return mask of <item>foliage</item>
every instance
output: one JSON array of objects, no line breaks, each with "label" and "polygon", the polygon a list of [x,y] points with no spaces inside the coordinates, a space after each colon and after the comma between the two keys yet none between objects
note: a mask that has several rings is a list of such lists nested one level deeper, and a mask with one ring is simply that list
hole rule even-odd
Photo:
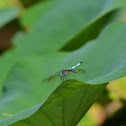
[{"label": "foliage", "polygon": [[[103,0],[95,0],[95,2],[83,0],[54,0],[52,1],[41,1],[25,9],[24,14],[19,19],[21,26],[26,31],[18,31],[16,35],[12,39],[13,45],[14,47],[3,54],[0,59],[0,94],[1,98],[0,105],[0,125],[3,126],[30,126],[28,125],[36,126],[40,125],[53,126],[65,126],[86,125],[85,116],[86,113],[93,103],[100,97],[108,82],[120,79],[126,75],[126,49],[125,51],[126,43],[126,22],[118,22],[115,18],[118,13],[118,10],[126,6],[126,0],[111,0],[107,1]],[[71,74],[70,79],[60,84],[60,77],[49,83],[43,83],[42,80],[58,71],[75,65],[81,61],[85,61],[78,67],[86,70],[86,74],[82,75],[77,75]],[[16,18],[20,13],[18,7],[9,9],[0,10],[0,26],[2,27],[9,22]]]}]

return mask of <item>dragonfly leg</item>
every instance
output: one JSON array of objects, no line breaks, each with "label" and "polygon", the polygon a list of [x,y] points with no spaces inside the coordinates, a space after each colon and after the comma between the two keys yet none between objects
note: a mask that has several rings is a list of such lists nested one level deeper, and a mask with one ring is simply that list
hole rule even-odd
[{"label": "dragonfly leg", "polygon": [[61,82],[64,82],[64,77],[62,75],[61,80]]},{"label": "dragonfly leg", "polygon": [[61,78],[61,83],[62,81],[62,76]]},{"label": "dragonfly leg", "polygon": [[62,82],[64,82],[64,78],[63,76]]},{"label": "dragonfly leg", "polygon": [[68,77],[67,74],[65,77],[67,78],[65,78],[67,81]]},{"label": "dragonfly leg", "polygon": [[63,82],[68,79],[68,76],[66,75],[62,77],[61,78],[61,82]]}]

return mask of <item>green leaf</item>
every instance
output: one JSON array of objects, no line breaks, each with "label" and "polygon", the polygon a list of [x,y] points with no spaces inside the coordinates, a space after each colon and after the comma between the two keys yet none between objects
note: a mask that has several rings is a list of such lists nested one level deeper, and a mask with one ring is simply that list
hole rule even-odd
[{"label": "green leaf", "polygon": [[[43,54],[58,51],[56,50],[68,51],[77,49],[88,41],[96,38],[99,34],[105,25],[108,23],[109,19],[113,17],[113,12],[114,12],[118,9],[124,6],[124,4],[122,5],[117,1],[115,2],[119,4],[118,6],[113,1],[109,6],[109,2],[105,2],[104,0],[96,0],[94,6],[94,2],[92,5],[92,0],[87,1],[83,0],[79,0],[79,2],[75,0],[67,0],[61,1],[63,0],[60,0],[56,1],[52,1],[55,2],[51,4],[50,2],[43,4],[42,10],[40,9],[42,11],[42,15],[32,30],[20,38],[18,42],[16,39],[16,48],[14,56],[15,55],[19,56],[22,55],[32,55]],[[31,11],[32,16],[34,12]],[[76,42],[77,40],[78,44],[76,46]],[[32,17],[30,14],[29,19]]]},{"label": "green leaf", "polygon": [[0,11],[0,29],[2,27],[11,21],[15,19],[16,19],[19,14],[20,10],[18,7],[12,7],[10,8],[1,8]]},{"label": "green leaf", "polygon": [[[109,2],[103,9],[100,5],[104,6],[105,2],[100,0],[97,0],[96,5],[92,4],[92,1],[86,2],[84,0],[80,0],[80,2],[71,0],[73,1],[71,2],[66,0],[64,1],[59,1],[49,2],[43,3],[42,10],[43,13],[41,18],[37,24],[33,30],[32,32],[25,33],[21,32],[16,35],[14,39],[14,43],[16,48],[12,50],[5,53],[3,58],[0,59],[0,70],[1,68],[0,75],[1,79],[0,80],[0,84],[3,83],[3,82],[12,66],[16,63],[17,59],[19,59],[24,56],[29,55],[38,55],[53,52],[51,51],[64,50],[72,50],[77,48],[81,46],[87,41],[96,37],[99,33],[99,32],[102,28],[107,22],[113,11],[114,10],[121,6],[115,6],[109,5]],[[58,6],[63,6],[67,8],[65,11],[61,8]],[[75,44],[74,38],[78,42],[75,46]],[[46,24],[49,20],[50,21],[50,25]],[[89,11],[89,15],[87,17],[87,11]],[[67,43],[68,41],[69,43],[65,46],[64,43]],[[66,27],[62,26],[63,22]],[[76,39],[76,34],[78,34],[77,37],[79,39]],[[77,33],[81,31],[81,35]],[[91,31],[95,31],[94,35]],[[73,42],[69,42],[71,38]],[[36,5],[37,7],[40,3]],[[71,3],[73,4],[71,7]],[[109,7],[108,9],[105,8]],[[70,45],[68,44],[71,43]],[[9,60],[9,65],[8,63]]]},{"label": "green leaf", "polygon": [[[56,90],[40,108],[40,105],[30,108],[31,110],[35,108],[37,110],[35,114],[34,114],[28,118],[21,121],[15,122],[17,123],[12,124],[12,126],[18,126],[18,125],[23,123],[24,126],[28,124],[34,126],[41,125],[54,126],[52,125],[60,126],[58,125],[62,126],[66,125],[67,126],[73,126],[78,123],[78,122],[86,112],[92,104],[99,96],[104,89],[106,85],[105,84],[99,85],[93,85],[85,84],[79,81],[73,80],[68,80],[58,87]],[[15,121],[14,120],[20,120],[24,118],[24,116],[27,117],[28,110],[26,110],[13,116],[9,118],[8,118],[1,122],[1,125],[8,125]]]},{"label": "green leaf", "polygon": [[[126,23],[113,23],[108,25],[97,39],[97,40],[89,43],[76,51],[69,53],[57,53],[40,56],[36,56],[26,57],[18,61],[10,72],[4,83],[5,89],[0,105],[0,113],[7,113],[12,115],[17,113],[34,105],[38,104],[48,98],[53,91],[58,87],[60,80],[58,77],[54,82],[48,83],[42,83],[42,80],[60,70],[69,68],[75,65],[81,61],[85,61],[77,68],[81,68],[87,71],[86,74],[82,75],[71,74],[69,78],[74,78],[81,81],[81,86],[85,84],[83,82],[100,85],[101,89],[106,85],[100,83],[105,83],[122,77],[126,75],[126,42],[125,44],[126,38],[125,34],[126,32]],[[84,102],[83,106],[88,106],[82,111],[86,112],[87,110],[95,100],[95,98],[92,102],[94,94],[89,97],[87,96],[83,99],[91,102]],[[67,94],[67,93],[71,88],[66,89],[59,87],[55,93],[57,92],[61,93],[63,96]],[[102,90],[96,88],[96,92],[92,84],[89,92],[95,91],[96,95]],[[70,82],[70,87],[75,84],[79,82],[75,81]],[[76,94],[80,95],[74,99],[75,100],[79,100],[79,96],[81,98],[82,95],[77,92]],[[50,100],[49,104],[50,103],[58,99],[55,96],[55,99]],[[18,114],[22,117],[21,119],[25,118],[24,114]],[[50,112],[54,111],[56,114],[56,110],[47,111],[45,112]],[[82,90],[83,88],[79,86],[78,90]],[[73,125],[78,122],[75,118],[75,121]],[[68,101],[63,104],[69,104]],[[62,90],[66,91],[62,94]],[[61,113],[57,111],[57,113],[62,115]],[[78,120],[82,117],[78,116]],[[35,113],[36,117],[39,115]],[[13,118],[11,122],[14,122]],[[32,118],[28,121],[33,120]],[[46,105],[44,106],[49,108]],[[50,116],[54,115],[49,114]],[[64,113],[67,111],[63,111]],[[72,100],[71,103],[72,105]],[[70,105],[65,105],[68,106]]]},{"label": "green leaf", "polygon": [[[42,105],[42,103],[38,105],[36,105],[26,110],[24,110],[24,111],[20,112],[20,114],[18,114],[18,119],[16,114],[13,116],[9,118],[5,118],[6,119],[0,120],[0,123],[2,126],[6,126],[12,123],[12,122],[15,122],[23,118],[22,117],[25,118],[29,117],[30,115],[32,115],[34,112],[36,112],[40,107]],[[20,126],[20,125],[22,126],[23,125],[25,126],[26,125],[27,126],[26,124],[24,125],[24,123],[20,121],[20,123],[18,124]],[[13,124],[13,125],[15,125]],[[23,115],[23,116],[22,116]],[[28,126],[29,126],[29,125]]]},{"label": "green leaf", "polygon": [[22,25],[29,28],[29,27],[33,27],[38,21],[38,19],[39,21],[41,17],[45,15],[49,10],[50,12],[50,10],[57,1],[58,0],[52,0],[54,1],[49,2],[51,1],[44,1],[37,3],[26,9],[26,11],[22,17],[21,20],[20,19]]},{"label": "green leaf", "polygon": [[[38,55],[53,52],[51,51],[64,50],[72,50],[76,49],[81,46],[86,42],[91,39],[96,38],[99,33],[106,23],[110,16],[112,18],[113,11],[122,7],[126,5],[126,4],[120,2],[122,4],[115,4],[119,1],[113,2],[106,2],[99,0],[98,1],[94,3],[97,5],[92,4],[92,1],[86,2],[84,0],[80,0],[80,2],[76,1],[77,0],[67,3],[68,1],[66,0],[64,1],[53,1],[57,3],[57,4],[52,3],[52,4],[47,3],[43,3],[42,12],[43,12],[41,19],[37,25],[32,32],[29,32],[25,34],[21,32],[16,37],[15,35],[14,43],[16,48],[12,50],[5,54],[4,53],[4,59],[5,57],[7,58],[0,61],[3,62],[0,66],[1,71],[0,72],[1,78],[6,78],[5,76],[9,73],[8,72],[15,63],[17,59],[23,56],[30,55]],[[59,8],[59,6],[63,6],[67,8],[64,12],[62,8]],[[49,20],[50,21],[50,25],[46,24]],[[3,82],[3,79],[0,79],[0,83]],[[87,17],[87,11],[89,11],[89,15]],[[60,24],[64,23],[65,27]],[[67,15],[65,19],[63,15]],[[10,64],[8,66],[8,59]],[[101,5],[105,7],[103,9]],[[75,46],[75,44],[77,40],[77,44]],[[6,68],[6,70],[2,70],[4,68]],[[73,4],[71,7],[71,3]],[[76,15],[74,13],[75,11]],[[79,34],[77,33],[80,32]]]},{"label": "green leaf", "polygon": [[[126,7],[126,1],[124,0],[120,1],[116,0],[112,0],[110,1],[106,1],[104,4],[104,6],[100,13],[98,13],[98,15],[90,22],[89,23],[84,29],[80,29],[82,30],[70,40],[60,49],[61,51],[66,50],[64,51],[69,51],[74,50],[81,47],[82,45],[88,41],[96,38],[99,34],[108,21],[108,20],[112,20],[112,19],[116,14],[116,10],[121,8]],[[78,42],[78,44],[75,43]],[[72,48],[69,48],[70,47]]]}]

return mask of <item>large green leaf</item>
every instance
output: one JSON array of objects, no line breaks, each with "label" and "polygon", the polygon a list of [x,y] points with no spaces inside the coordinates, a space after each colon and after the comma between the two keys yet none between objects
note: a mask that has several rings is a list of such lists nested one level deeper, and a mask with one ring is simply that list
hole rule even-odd
[{"label": "large green leaf", "polygon": [[[40,105],[29,108],[33,111],[31,112],[34,112],[34,108],[38,108],[35,110],[37,110],[35,114],[26,119],[13,124],[11,125],[14,126],[18,126],[22,124],[27,126],[27,124],[33,126],[37,126],[41,125],[52,126],[73,126],[78,123],[78,122],[86,112],[92,104],[99,96],[104,89],[106,85],[105,84],[99,85],[93,85],[85,84],[79,81],[73,80],[69,80],[60,85],[56,90],[40,108]],[[1,125],[5,125],[12,124],[10,123],[17,121],[15,120],[20,120],[24,118],[28,117],[28,110],[26,110],[13,116],[2,121],[1,124]]]},{"label": "large green leaf", "polygon": [[[79,2],[75,0],[71,2],[66,0],[64,1],[54,1],[54,3],[49,4],[49,8],[47,7],[48,3],[43,4],[42,11],[43,13],[41,19],[37,25],[32,32],[24,34],[18,34],[18,35],[14,41],[15,41],[16,45],[16,49],[13,50],[6,53],[6,59],[0,59],[1,63],[0,68],[1,66],[0,77],[1,75],[0,85],[4,80],[4,79],[8,73],[8,72],[15,63],[20,56],[33,55],[35,55],[47,53],[61,49],[62,50],[72,50],[77,48],[81,46],[86,42],[91,39],[95,38],[99,33],[102,28],[107,22],[112,15],[111,15],[113,11],[126,5],[125,3],[124,5],[125,0],[120,1],[122,2],[116,1],[106,2],[99,0],[95,1],[96,5],[92,4],[92,1],[88,1],[88,2],[81,0]],[[65,11],[59,6],[63,6],[67,8]],[[75,46],[75,44],[74,38],[78,42]],[[63,45],[69,41],[70,41],[66,46]],[[81,31],[77,36],[74,35]],[[50,21],[50,25],[47,24],[48,21]],[[66,27],[62,26],[63,22]],[[88,11],[89,12],[88,16],[86,16]],[[103,9],[101,5],[105,7]],[[70,40],[72,39],[72,43]],[[105,4],[106,6],[103,5]],[[63,48],[61,47],[64,46]],[[8,63],[9,60],[9,65]],[[2,69],[5,68],[4,70]]]},{"label": "large green leaf", "polygon": [[[92,5],[92,0],[87,1],[85,0],[78,0],[80,1],[72,0],[67,0],[61,1],[63,0],[59,0],[54,2],[54,4],[49,4],[49,8],[44,7],[44,5],[47,6],[47,3],[43,3],[42,14],[41,18],[40,19],[30,32],[29,32],[23,36],[18,41],[16,38],[16,47],[17,47],[14,54],[19,56],[22,55],[27,55],[38,54],[42,53],[43,54],[56,51],[61,49],[62,48],[62,50],[74,50],[78,48],[83,45],[83,44],[89,40],[96,38],[101,30],[107,23],[109,19],[113,17],[113,11],[114,11],[124,6],[126,1],[124,0],[123,1],[123,5],[120,1],[113,0],[113,2],[107,2],[104,0],[95,0],[95,7],[93,2],[93,4]],[[78,42],[78,46],[75,44],[72,46],[67,45],[70,40],[70,43],[75,43],[74,39],[75,40],[79,41]],[[76,39],[76,35],[78,34],[79,32],[79,34]],[[73,40],[72,42],[71,42],[71,38]],[[64,46],[66,47],[64,49],[63,46]],[[33,14],[32,11],[31,14]],[[28,16],[31,17],[33,16]]]},{"label": "large green leaf", "polygon": [[[81,46],[87,41],[96,37],[99,33],[99,32],[109,19],[109,17],[112,17],[113,11],[121,7],[126,4],[120,4],[116,5],[117,2],[113,4],[109,3],[105,6],[103,5],[107,3],[103,0],[99,0],[95,1],[96,5],[92,4],[92,0],[87,2],[83,0],[80,0],[79,2],[75,0],[71,2],[66,0],[64,1],[59,0],[59,1],[55,0],[57,1],[43,3],[42,10],[40,9],[43,12],[40,19],[37,24],[32,31],[33,32],[25,33],[25,34],[21,32],[21,35],[20,33],[16,36],[14,40],[16,48],[4,54],[4,58],[0,58],[0,78],[1,76],[0,83],[1,86],[8,73],[12,67],[21,56],[32,55],[38,55],[53,52],[51,51],[56,51],[60,49],[65,50],[72,50],[77,48]],[[65,46],[65,49],[63,49],[62,46],[73,38],[77,40],[78,43],[75,46],[75,41],[72,42],[73,44],[69,46],[69,44]],[[77,35],[78,41],[75,36],[75,35],[82,30],[81,34]],[[66,7],[66,10],[62,9],[62,7]],[[89,12],[88,16],[86,16],[88,11]],[[48,20],[50,23],[50,25],[48,25]],[[62,25],[61,24],[65,24],[65,27]],[[105,7],[103,9],[101,5]],[[40,2],[37,6],[37,8],[39,4],[40,7]],[[41,14],[41,12],[38,13]],[[28,16],[31,17],[33,16]],[[96,32],[91,32],[94,31]],[[9,60],[9,65],[8,63]]]},{"label": "large green leaf", "polygon": [[10,8],[1,8],[0,11],[0,28],[4,26],[6,24],[15,19],[16,19],[19,14],[20,10],[18,7],[12,7]]},{"label": "large green leaf", "polygon": [[[38,55],[51,52],[59,50],[65,44],[63,43],[68,41],[81,29],[85,28],[87,24],[96,17],[97,14],[99,13],[100,9],[99,5],[104,3],[104,1],[98,0],[95,6],[96,7],[92,7],[92,1],[86,2],[82,0],[78,1],[72,1],[69,5],[67,0],[63,1],[56,1],[43,3],[42,10],[40,9],[43,12],[41,16],[42,16],[40,21],[39,22],[32,32],[23,34],[22,32],[16,35],[14,39],[15,46],[16,48],[15,49],[4,54],[4,59],[0,59],[0,65],[1,69],[0,74],[1,78],[0,83],[1,84],[6,76],[13,65],[17,60],[19,58],[22,56],[31,55]],[[89,10],[90,14],[91,15],[87,16],[86,17],[87,9],[88,11],[87,4],[91,10]],[[63,6],[67,8],[65,11],[61,8],[58,6]],[[104,20],[108,20],[108,15],[105,19],[103,18],[102,22],[107,22]],[[102,24],[100,20],[99,23],[97,21],[97,28],[99,24]],[[46,24],[49,20],[51,23],[50,25]],[[65,27],[61,25],[63,22],[66,27]],[[71,24],[75,24],[74,28],[73,26],[72,28]],[[42,30],[36,30],[39,28],[35,28],[38,27]],[[77,14],[79,18],[75,18]],[[76,11],[76,15],[72,15],[75,13]],[[28,17],[33,17],[31,16],[25,16]],[[71,3],[74,4],[71,6]],[[38,3],[36,9],[38,6],[39,4]],[[85,10],[84,6],[85,7],[87,8]],[[8,61],[9,59],[9,63],[8,65]],[[41,14],[41,12],[38,13]],[[108,13],[110,12],[105,12]],[[65,17],[63,16],[66,15]],[[61,21],[62,23],[60,24]]]},{"label": "large green leaf", "polygon": [[[44,25],[43,24],[43,22],[46,26],[48,22],[49,23],[52,28],[53,21],[54,22],[58,25],[57,23],[59,22],[70,23],[67,21],[73,19],[75,19],[71,22],[73,25],[75,24],[78,24],[78,26],[83,24],[90,20],[91,20],[92,16],[93,17],[103,9],[99,6],[101,5],[104,6],[105,0],[97,0],[95,1],[95,5],[91,3],[91,1],[86,2],[81,0],[77,1],[73,0],[73,2],[70,0],[69,1],[53,0],[54,1],[49,1],[41,2],[27,9],[26,13],[24,15],[21,20],[22,24],[28,26],[33,26],[37,24],[37,28],[38,26],[40,30],[40,24]],[[88,16],[84,15],[86,12],[87,10],[89,14]],[[45,22],[47,19],[48,17],[49,19],[47,23]],[[78,16],[78,18],[74,18],[77,16]],[[61,5],[65,5],[64,7]],[[76,22],[74,24],[72,22]],[[37,22],[39,22],[40,23],[38,24]],[[34,15],[34,20],[33,18]],[[81,24],[78,23],[80,22]],[[69,25],[71,24],[67,24]],[[62,27],[61,25],[60,27]],[[72,5],[74,6],[71,6]],[[77,15],[78,14],[80,15]]]},{"label": "large green leaf", "polygon": [[[57,53],[40,56],[33,56],[24,58],[17,63],[10,72],[5,82],[4,81],[5,91],[3,97],[0,103],[0,112],[2,113],[15,114],[34,105],[39,103],[43,101],[56,89],[59,84],[59,79],[49,84],[45,83],[46,84],[42,83],[42,80],[50,75],[51,75],[62,69],[70,67],[83,60],[85,62],[78,67],[85,69],[87,72],[83,75],[71,75],[70,78],[74,78],[90,84],[98,84],[108,82],[122,77],[126,75],[126,52],[125,47],[126,49],[126,42],[125,44],[126,38],[125,34],[126,32],[126,23],[114,23],[109,25],[108,25],[97,39],[97,40],[89,43],[76,51],[69,53]],[[83,110],[85,113],[92,103],[92,102]],[[22,117],[21,119],[25,118],[23,113],[18,115]],[[90,102],[92,98],[88,97],[88,99]],[[98,92],[100,91],[96,91],[96,96]],[[87,102],[82,105],[85,106]],[[67,89],[63,90],[67,92]],[[71,83],[73,84],[75,80]],[[75,98],[78,100],[80,98]],[[15,121],[12,119],[13,123]],[[81,90],[81,87],[78,89]],[[89,90],[93,90],[92,88]]]},{"label": "large green leaf", "polygon": [[[94,18],[91,22],[87,22],[89,23],[85,28],[80,30],[81,31],[76,34],[78,35],[76,35],[67,42],[60,50],[65,50],[69,51],[70,50],[74,50],[80,47],[86,42],[89,40],[93,39],[97,37],[101,31],[104,25],[105,27],[106,23],[109,19],[111,20],[113,16],[112,17],[112,13],[114,16],[114,12],[116,15],[116,13],[115,9],[116,10],[120,8],[126,7],[126,1],[124,0],[120,1],[116,0],[109,0],[105,1],[103,9]],[[75,43],[78,42],[78,44]],[[72,48],[69,48],[70,47]]]}]

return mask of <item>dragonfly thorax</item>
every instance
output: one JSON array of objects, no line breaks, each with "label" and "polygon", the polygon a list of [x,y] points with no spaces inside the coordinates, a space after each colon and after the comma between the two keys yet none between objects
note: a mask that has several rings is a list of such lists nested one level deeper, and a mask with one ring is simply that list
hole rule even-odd
[{"label": "dragonfly thorax", "polygon": [[63,69],[65,70],[62,70],[62,76],[66,76],[69,72],[67,69]]},{"label": "dragonfly thorax", "polygon": [[69,72],[69,71],[65,69],[60,72],[62,73],[58,73],[58,77],[61,77],[59,78],[66,76]]}]

